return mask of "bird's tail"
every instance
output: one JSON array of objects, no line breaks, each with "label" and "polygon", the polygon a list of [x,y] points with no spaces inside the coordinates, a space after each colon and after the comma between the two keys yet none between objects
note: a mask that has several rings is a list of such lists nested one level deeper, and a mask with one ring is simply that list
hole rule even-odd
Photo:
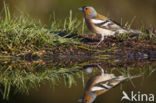
[{"label": "bird's tail", "polygon": [[144,75],[141,74],[137,75],[125,77],[126,76],[120,76],[116,79],[121,81],[125,80],[130,79],[130,80],[136,78],[143,76]]},{"label": "bird's tail", "polygon": [[142,76],[144,75],[141,74],[137,75],[128,77],[128,79],[132,79],[137,78]]},{"label": "bird's tail", "polygon": [[131,29],[127,30],[129,32],[127,33],[138,34],[143,34],[143,32],[139,30],[136,30]]}]

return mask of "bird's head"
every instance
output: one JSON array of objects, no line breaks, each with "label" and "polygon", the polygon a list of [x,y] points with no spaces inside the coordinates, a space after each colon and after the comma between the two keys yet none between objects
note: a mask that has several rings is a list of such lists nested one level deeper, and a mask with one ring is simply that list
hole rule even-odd
[{"label": "bird's head", "polygon": [[95,9],[93,7],[89,6],[84,6],[78,9],[83,12],[85,16],[85,17],[90,18],[92,18],[97,15],[97,13]]},{"label": "bird's head", "polygon": [[95,96],[97,95],[91,92],[87,92],[87,94],[86,92],[83,98],[84,99],[79,99],[78,101],[82,103],[93,103],[95,100],[97,96]]}]

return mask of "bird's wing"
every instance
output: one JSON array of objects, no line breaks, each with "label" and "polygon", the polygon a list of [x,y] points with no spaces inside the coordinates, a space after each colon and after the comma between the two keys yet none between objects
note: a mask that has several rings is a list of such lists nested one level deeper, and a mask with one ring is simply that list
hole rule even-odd
[{"label": "bird's wing", "polygon": [[105,20],[99,19],[92,19],[92,23],[97,26],[101,28],[112,30],[117,30],[121,29],[121,26],[115,23],[111,20],[110,19],[103,21]]},{"label": "bird's wing", "polygon": [[91,90],[94,91],[106,90],[106,91],[111,89],[115,87],[123,81],[127,79],[126,77],[120,76],[119,77],[113,78],[109,80],[98,83],[97,84],[93,86]]},{"label": "bird's wing", "polygon": [[[97,84],[93,86],[91,90],[92,92],[104,90],[106,91],[112,88],[113,87],[115,86],[111,84],[109,79],[108,81],[104,81]],[[112,79],[111,78],[111,80],[112,80]]]},{"label": "bird's wing", "polygon": [[91,20],[93,24],[101,28],[110,30],[115,31],[122,32],[126,31],[125,28],[124,28],[118,23],[109,19],[106,20],[93,18]]}]

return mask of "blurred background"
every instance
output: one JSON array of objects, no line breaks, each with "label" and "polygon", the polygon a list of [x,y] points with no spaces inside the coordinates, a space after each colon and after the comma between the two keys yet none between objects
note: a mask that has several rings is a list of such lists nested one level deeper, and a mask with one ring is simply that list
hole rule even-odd
[{"label": "blurred background", "polygon": [[[132,28],[139,28],[144,25],[147,28],[152,27],[156,27],[156,0],[0,0],[0,12],[3,8],[3,3],[4,1],[9,5],[10,9],[12,15],[16,16],[20,15],[19,11],[22,11],[29,15],[33,18],[38,19],[44,24],[50,24],[49,19],[51,15],[55,12],[56,19],[60,19],[61,20],[69,16],[69,10],[73,10],[73,17],[78,17],[81,21],[83,17],[82,12],[78,11],[78,8],[83,6],[86,5],[90,5],[92,6],[100,13],[111,18],[112,19],[120,23],[122,18],[123,24],[127,22],[131,23],[130,22],[135,16],[136,18],[132,26]],[[68,103],[73,103],[82,97],[83,93],[82,81],[77,84],[78,85],[71,88],[69,88],[65,87],[63,83],[54,91],[56,92],[52,92],[53,88],[50,88],[48,84],[42,85],[38,90],[40,91],[34,90],[30,91],[30,95],[26,97],[26,95],[17,94],[13,97],[11,97],[11,103],[25,103],[37,103],[35,102],[42,103],[61,103],[65,101],[68,101]],[[137,91],[141,91],[144,93],[152,93],[156,94],[155,82],[151,82],[151,81],[155,81],[154,78],[155,80],[156,72],[155,74],[146,80],[142,86],[140,86],[139,82],[140,84],[141,79],[135,80],[133,83],[138,84],[135,89],[130,84],[126,82],[124,87],[124,90],[129,90],[129,89]],[[121,94],[120,86],[102,96],[97,100],[97,103],[103,103],[104,100],[107,103],[120,103]],[[77,93],[73,93],[73,91],[75,92]],[[82,80],[77,80],[80,81]]]},{"label": "blurred background", "polygon": [[38,19],[40,19],[42,23],[47,24],[49,23],[49,17],[55,12],[57,19],[61,19],[69,16],[69,10],[72,10],[73,12],[73,16],[75,17],[79,17],[82,21],[82,13],[78,11],[77,7],[78,8],[85,5],[90,5],[92,6],[100,13],[107,16],[120,23],[122,18],[123,25],[124,23],[132,21],[132,18],[136,17],[136,18],[132,26],[134,28],[138,28],[142,25],[144,25],[146,27],[155,27],[156,23],[156,0],[0,0],[0,11],[3,7],[3,1],[10,5],[9,6],[11,10],[11,14],[19,15],[19,11],[22,11],[28,14],[32,17]]}]

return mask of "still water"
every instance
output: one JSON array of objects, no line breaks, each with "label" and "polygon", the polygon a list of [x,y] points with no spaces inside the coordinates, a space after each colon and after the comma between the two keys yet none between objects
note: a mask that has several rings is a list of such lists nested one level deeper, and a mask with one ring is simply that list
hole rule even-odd
[{"label": "still water", "polygon": [[[136,97],[137,101],[141,94],[146,94],[148,98],[143,98],[143,101],[151,97],[149,95],[156,95],[156,71],[155,73],[156,66],[156,62],[152,60],[148,59],[140,59],[124,58],[126,57],[120,58],[114,58],[98,60],[92,58],[88,59],[88,57],[82,59],[82,57],[68,57],[63,56],[58,58],[54,57],[49,58],[30,60],[32,61],[24,60],[20,60],[20,61],[16,58],[11,58],[11,60],[7,59],[1,59],[1,75],[0,73],[1,79],[1,84],[5,85],[7,90],[5,91],[9,92],[9,97],[6,101],[1,98],[1,101],[5,103],[36,103],[78,103],[86,98],[86,103],[121,103],[121,99],[123,95],[123,91],[127,93],[130,97],[132,91],[137,95]],[[111,76],[115,75],[116,77],[107,82],[101,79],[97,79],[102,75],[102,70],[104,70],[104,75],[105,75],[104,79],[107,78],[106,75],[111,75]],[[95,87],[101,87],[102,89],[95,91],[91,91]],[[112,88],[106,87],[102,84],[106,84],[109,83],[108,86],[116,85]],[[1,90],[2,94],[5,92],[4,86],[1,85]],[[119,80],[118,76],[128,78],[120,81]],[[96,94],[96,97],[90,99],[91,94]],[[128,103],[128,100],[123,100],[122,103]],[[2,98],[4,95],[1,95]],[[10,88],[10,90],[7,89]]]},{"label": "still water", "polygon": [[[155,58],[133,58],[123,57],[117,58],[113,57],[106,59],[99,59],[88,57],[80,57],[62,56],[58,57],[43,58],[41,59],[36,58],[32,60],[27,60],[19,58],[0,58],[0,97],[1,103],[77,103],[83,100],[86,100],[85,103],[129,103],[129,100],[120,101],[123,96],[123,91],[130,97],[132,92],[136,94],[136,100],[139,102],[131,101],[135,103],[140,103],[139,99],[142,94],[146,95],[146,97],[142,98],[144,102],[150,103],[149,99],[152,95],[156,95],[156,73],[155,71],[156,67],[156,63]],[[100,13],[110,17],[116,21],[121,22],[121,17],[123,23],[130,22],[134,16],[137,16],[132,26],[134,28],[139,28],[144,25],[148,28],[151,27],[155,27],[156,21],[156,0],[95,0],[31,0],[0,0],[0,8],[2,11],[3,5],[3,1],[6,1],[9,5],[12,15],[20,15],[17,11],[23,11],[29,14],[33,18],[41,20],[43,24],[48,24],[49,17],[55,12],[57,19],[61,19],[68,16],[69,10],[73,10],[73,15],[82,19],[82,14],[76,9],[85,5],[91,5],[95,7]],[[105,78],[97,79],[104,75],[109,75],[113,79],[104,81]],[[96,89],[94,87],[98,88],[98,91],[91,91]],[[104,74],[102,74],[101,69],[104,69]],[[140,77],[132,78],[136,76]],[[123,78],[121,81],[121,77]]]}]

